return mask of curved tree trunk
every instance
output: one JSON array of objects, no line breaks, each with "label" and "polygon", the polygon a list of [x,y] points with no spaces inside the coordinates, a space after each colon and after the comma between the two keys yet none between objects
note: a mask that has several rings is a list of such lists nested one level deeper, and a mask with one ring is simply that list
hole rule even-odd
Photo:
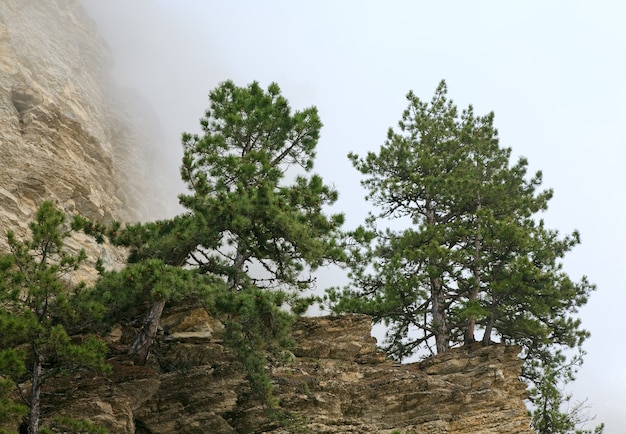
[{"label": "curved tree trunk", "polygon": [[145,364],[155,337],[166,301],[164,300],[154,301],[145,319],[142,327],[128,351],[135,364],[140,365]]}]

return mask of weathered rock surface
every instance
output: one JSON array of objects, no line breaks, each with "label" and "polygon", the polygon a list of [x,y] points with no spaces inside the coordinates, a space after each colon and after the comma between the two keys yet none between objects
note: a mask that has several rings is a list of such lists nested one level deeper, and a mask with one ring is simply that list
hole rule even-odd
[{"label": "weathered rock surface", "polygon": [[387,359],[376,347],[375,339],[371,335],[371,319],[361,315],[301,318],[293,330],[298,342],[292,361],[269,366],[282,408],[296,417],[292,426],[280,428],[268,418],[262,406],[254,397],[231,352],[221,345],[222,329],[219,322],[208,316],[203,309],[166,311],[163,330],[150,367],[136,367],[114,362],[114,373],[109,380],[85,386],[68,399],[56,403],[50,411],[88,418],[105,426],[113,433],[281,433],[296,432],[329,433],[478,433],[486,434],[532,433],[525,405],[526,387],[519,379],[521,367],[517,348],[498,345],[487,347],[476,346],[459,348],[418,363],[399,365]]},{"label": "weathered rock surface", "polygon": [[[42,200],[51,200],[69,213],[77,212],[101,222],[113,220],[131,221],[168,214],[162,208],[164,190],[158,180],[159,151],[151,134],[149,110],[142,106],[143,118],[137,116],[137,106],[143,104],[137,96],[115,85],[110,78],[113,61],[107,47],[97,35],[95,26],[77,0],[2,0],[0,4],[0,252],[6,249],[6,230],[11,229],[21,236],[27,235],[27,226]],[[82,239],[77,245],[86,245],[92,258],[102,255],[112,262],[119,260],[118,254]]]}]

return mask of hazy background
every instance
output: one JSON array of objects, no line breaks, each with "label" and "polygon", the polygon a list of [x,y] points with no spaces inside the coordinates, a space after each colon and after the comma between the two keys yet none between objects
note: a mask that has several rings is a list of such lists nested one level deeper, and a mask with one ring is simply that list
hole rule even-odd
[{"label": "hazy background", "polygon": [[[589,397],[590,411],[607,424],[606,434],[626,433],[626,351],[619,328],[626,304],[626,295],[623,274],[626,240],[624,219],[626,97],[626,4],[620,1],[424,2],[312,1],[108,0],[82,0],[116,58],[115,76],[123,83],[135,88],[150,100],[161,123],[161,147],[176,168],[181,156],[180,135],[182,131],[197,132],[199,119],[208,105],[207,93],[222,81],[232,79],[241,87],[257,79],[264,87],[276,80],[294,108],[317,105],[324,125],[315,169],[341,192],[335,211],[347,213],[347,229],[360,224],[368,211],[358,175],[345,156],[350,150],[362,154],[383,144],[388,126],[395,126],[407,104],[405,96],[409,89],[429,101],[440,79],[447,79],[449,95],[461,108],[473,103],[478,115],[494,110],[502,144],[529,159],[531,171],[543,170],[545,187],[556,190],[545,218],[549,226],[566,233],[579,228],[583,242],[565,259],[565,269],[575,280],[585,273],[599,288],[581,314],[584,326],[593,333],[585,348],[589,352],[576,382],[567,388],[580,400]],[[319,288],[342,283],[343,274],[328,269],[319,276]],[[177,177],[170,182],[184,188]]]}]

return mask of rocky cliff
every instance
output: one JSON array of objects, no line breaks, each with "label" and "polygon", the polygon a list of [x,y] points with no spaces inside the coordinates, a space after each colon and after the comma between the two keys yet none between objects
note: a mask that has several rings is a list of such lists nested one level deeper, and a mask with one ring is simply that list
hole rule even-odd
[{"label": "rocky cliff", "polygon": [[[475,433],[489,434],[530,433],[529,418],[523,400],[526,396],[526,385],[519,380],[521,366],[517,348],[500,345],[459,348],[418,363],[400,365],[389,360],[377,349],[375,340],[371,335],[371,319],[363,315],[300,318],[294,330],[298,344],[289,360],[269,366],[281,408],[296,417],[286,426],[280,427],[268,417],[265,410],[252,393],[231,352],[222,345],[222,327],[201,308],[171,309],[164,315],[163,330],[149,366],[137,367],[112,361],[113,373],[107,380],[75,379],[72,386],[60,384],[48,391],[55,405],[48,409],[48,418],[60,413],[87,418],[108,428],[110,433],[209,433],[220,434],[272,432],[349,433]],[[124,333],[120,329],[112,335],[112,344],[124,344]]]},{"label": "rocky cliff", "polygon": [[[110,433],[243,433],[296,431],[322,433],[413,433],[530,433],[524,402],[525,386],[518,379],[521,364],[516,349],[502,346],[461,348],[410,366],[394,364],[376,349],[368,316],[302,318],[294,330],[298,345],[289,361],[269,366],[283,410],[297,416],[288,429],[278,427],[256,400],[230,352],[222,344],[220,323],[198,308],[169,309],[163,318],[163,329],[149,366],[137,367],[112,360],[113,373],[108,378],[77,377],[51,384],[46,393],[46,418],[62,413],[87,418],[108,428]],[[99,221],[140,219],[162,215],[159,191],[163,190],[151,173],[158,172],[153,138],[148,135],[149,116],[137,121],[130,115],[142,102],[131,93],[116,86],[109,76],[113,61],[104,43],[97,37],[95,28],[76,0],[1,0],[0,13],[0,250],[6,248],[4,231],[11,228],[23,236],[39,202],[51,199],[68,212],[79,212]],[[82,239],[78,245],[89,245],[91,258],[101,256],[113,264],[124,256]],[[121,328],[109,337],[112,348],[127,345],[128,335]]]},{"label": "rocky cliff", "polygon": [[[130,114],[142,101],[131,92],[114,85],[109,76],[114,62],[104,42],[97,37],[95,25],[87,16],[77,0],[2,0],[0,6],[0,249],[6,248],[5,230],[10,228],[23,236],[35,210],[43,200],[52,200],[68,212],[77,212],[102,222],[118,219],[131,221],[162,214],[162,189],[153,173],[159,170],[159,150],[150,136],[154,128],[145,127],[150,120],[149,110],[144,109],[139,116]],[[92,257],[109,255],[99,247],[92,246]]]}]

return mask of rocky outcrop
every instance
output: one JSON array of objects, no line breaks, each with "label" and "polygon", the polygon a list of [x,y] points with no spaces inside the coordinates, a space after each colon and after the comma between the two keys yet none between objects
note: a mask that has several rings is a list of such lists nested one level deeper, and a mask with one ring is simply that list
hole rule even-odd
[{"label": "rocky outcrop", "polygon": [[518,358],[519,348],[500,345],[488,347],[475,346],[455,349],[419,363],[397,365],[386,359],[384,354],[376,350],[375,339],[371,337],[371,319],[366,316],[304,318],[299,322],[295,332],[299,342],[297,363],[278,369],[279,381],[295,374],[307,386],[304,393],[297,393],[293,387],[289,400],[283,398],[284,406],[303,415],[309,415],[312,432],[328,433],[347,432],[456,433],[530,433],[528,416],[523,400],[526,396],[526,385],[519,380],[522,362]]},{"label": "rocky outcrop", "polygon": [[[163,318],[162,329],[149,366],[136,366],[111,358],[112,374],[104,379],[84,373],[48,384],[44,412],[48,420],[61,413],[90,420],[115,433],[283,433],[293,431],[319,433],[531,433],[524,403],[525,385],[518,380],[521,365],[516,348],[501,346],[459,348],[419,363],[396,365],[377,349],[368,316],[302,318],[293,329],[298,345],[285,361],[268,366],[282,409],[294,417],[282,426],[268,416],[261,403],[256,399],[230,351],[222,345],[222,325],[200,308],[169,309]],[[69,213],[78,212],[103,223],[115,218],[128,221],[162,216],[163,187],[152,173],[161,173],[154,138],[147,135],[155,124],[146,115],[138,122],[134,116],[137,111],[149,112],[138,97],[112,83],[109,74],[113,59],[77,0],[1,0],[0,5],[0,251],[6,249],[5,229],[11,229],[23,236],[36,209],[42,200],[52,200]],[[123,260],[123,253],[100,246],[80,237],[74,240],[73,248],[88,247],[91,258],[101,257],[109,267]],[[129,338],[121,328],[109,336],[111,348],[125,348]]]},{"label": "rocky outcrop", "polygon": [[[212,433],[219,434],[272,432],[349,433],[476,433],[488,434],[531,433],[525,402],[526,386],[519,379],[522,361],[517,358],[518,348],[501,345],[462,347],[417,363],[402,365],[390,361],[376,347],[376,341],[371,335],[371,319],[363,315],[336,316],[300,319],[293,330],[298,344],[289,360],[269,366],[282,409],[294,416],[283,428],[270,419],[260,402],[256,400],[230,352],[221,343],[223,328],[201,308],[166,311],[162,331],[150,367],[139,367],[113,362],[114,372],[108,380],[88,384],[68,399],[55,403],[50,414],[61,413],[88,418],[105,426],[113,433]],[[64,396],[57,389],[54,396]]]},{"label": "rocky outcrop", "polygon": [[54,199],[69,210],[78,209],[92,218],[109,219],[120,214],[124,198],[115,194],[119,188],[113,163],[114,150],[105,120],[108,116],[108,105],[103,86],[103,71],[110,71],[112,60],[105,47],[95,35],[77,2],[33,1],[8,0],[0,3],[0,126],[2,170],[0,174],[0,195],[3,223],[19,228],[43,199]]},{"label": "rocky outcrop", "polygon": [[[0,4],[0,252],[6,250],[6,230],[11,229],[21,237],[27,235],[28,223],[43,200],[50,200],[69,213],[79,213],[101,222],[108,222],[114,219],[129,221],[160,217],[171,213],[164,209],[165,197],[173,203],[176,195],[167,193],[161,176],[158,142],[151,134],[158,130],[156,121],[151,119],[149,107],[135,94],[116,85],[110,77],[113,61],[109,50],[96,33],[96,28],[77,0],[2,0]],[[94,260],[100,255],[110,265],[123,260],[122,254],[79,237],[74,247],[87,247],[90,258]]]}]

